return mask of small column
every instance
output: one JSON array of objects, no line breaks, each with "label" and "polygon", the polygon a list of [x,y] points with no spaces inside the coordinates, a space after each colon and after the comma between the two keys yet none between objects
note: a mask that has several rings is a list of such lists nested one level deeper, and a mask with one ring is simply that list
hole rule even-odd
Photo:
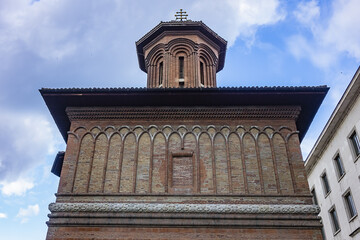
[{"label": "small column", "polygon": [[200,87],[199,78],[199,61],[198,52],[196,52],[198,51],[194,52],[194,76],[195,74],[194,79],[194,83],[195,87]]},{"label": "small column", "polygon": [[147,88],[150,88],[151,84],[150,86],[151,78],[151,66],[150,64],[147,68]]},{"label": "small column", "polygon": [[168,87],[169,77],[170,61],[169,62],[170,58],[170,55],[168,51],[166,51],[164,57],[165,61],[164,62],[164,72],[163,87],[166,88]]}]

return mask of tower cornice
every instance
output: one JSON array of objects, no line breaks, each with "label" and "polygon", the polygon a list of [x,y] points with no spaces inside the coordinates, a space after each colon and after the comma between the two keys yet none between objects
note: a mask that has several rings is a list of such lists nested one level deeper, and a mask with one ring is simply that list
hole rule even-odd
[{"label": "tower cornice", "polygon": [[220,48],[219,57],[219,63],[217,71],[219,71],[223,69],[225,61],[226,49],[227,45],[227,41],[225,40],[212,30],[205,24],[201,21],[196,21],[188,20],[186,21],[175,21],[161,22],[141,38],[136,42],[137,54],[138,56],[139,66],[142,71],[146,72],[145,58],[144,53],[144,47],[164,32],[173,32],[175,33],[181,31],[197,31],[204,35],[216,45]]}]

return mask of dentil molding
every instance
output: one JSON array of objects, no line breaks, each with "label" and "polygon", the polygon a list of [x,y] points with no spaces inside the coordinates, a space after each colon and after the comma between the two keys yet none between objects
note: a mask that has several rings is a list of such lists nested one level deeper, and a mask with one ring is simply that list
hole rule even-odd
[{"label": "dentil molding", "polygon": [[66,108],[66,112],[70,120],[89,119],[97,120],[98,119],[253,119],[257,118],[268,119],[296,119],[300,113],[301,109],[299,106],[243,106],[241,107],[164,107],[86,107],[70,107]]}]

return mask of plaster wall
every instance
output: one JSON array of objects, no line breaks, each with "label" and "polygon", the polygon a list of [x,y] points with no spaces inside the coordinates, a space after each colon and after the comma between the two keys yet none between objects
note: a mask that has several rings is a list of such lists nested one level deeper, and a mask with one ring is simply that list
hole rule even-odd
[{"label": "plaster wall", "polygon": [[[358,213],[360,210],[360,189],[359,185],[360,173],[360,159],[355,157],[349,137],[355,129],[359,137],[360,129],[360,98],[358,97],[353,106],[348,112],[348,114],[343,116],[343,121],[338,129],[328,129],[336,132],[316,164],[308,175],[308,181],[310,189],[315,188],[316,195],[318,203],[321,209],[319,216],[321,216],[327,240],[328,239],[360,239],[360,233],[354,236],[354,238],[350,238],[350,234],[360,227],[360,221],[359,217],[355,217],[350,220],[349,219],[343,194],[350,189],[353,198],[355,202],[355,206]],[[341,231],[334,235],[333,227],[331,221],[329,211],[334,205],[338,215],[340,227]],[[340,155],[346,174],[339,178],[334,159],[337,154]],[[325,171],[329,182],[331,190],[326,196],[322,182],[321,176]]]}]

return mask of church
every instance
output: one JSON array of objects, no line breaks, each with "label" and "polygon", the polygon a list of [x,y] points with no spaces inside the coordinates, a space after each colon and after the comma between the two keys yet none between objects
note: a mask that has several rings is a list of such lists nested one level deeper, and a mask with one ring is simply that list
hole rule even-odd
[{"label": "church", "polygon": [[313,239],[322,239],[318,205],[313,205],[308,185],[300,148],[300,143],[328,90],[327,86],[307,87],[252,87],[218,88],[216,74],[224,68],[227,42],[202,22],[187,20],[181,11],[177,20],[161,22],[135,43],[140,69],[147,73],[147,88],[84,88],[54,89],[42,88],[40,92],[67,145],[65,152],[59,152],[55,160],[53,172],[61,177],[55,203],[50,203],[47,240],[71,239]]}]

